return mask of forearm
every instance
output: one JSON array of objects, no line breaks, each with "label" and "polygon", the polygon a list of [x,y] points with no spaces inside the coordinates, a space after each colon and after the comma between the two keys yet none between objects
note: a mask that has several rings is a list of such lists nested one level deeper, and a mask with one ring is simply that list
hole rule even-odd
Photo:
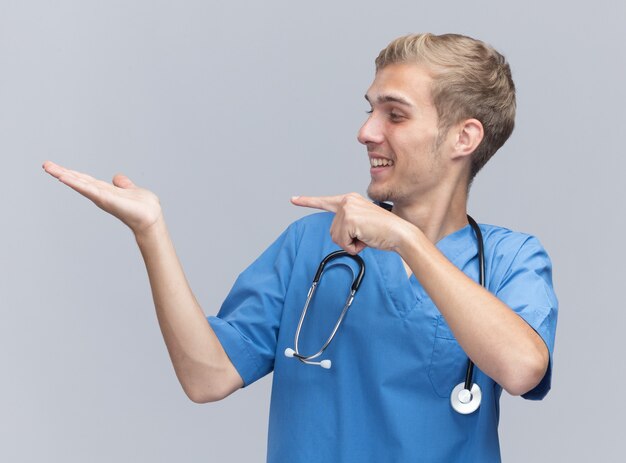
[{"label": "forearm", "polygon": [[411,269],[444,317],[462,348],[480,369],[514,395],[522,394],[533,388],[541,379],[545,373],[548,363],[548,352],[544,342],[531,327],[502,301],[467,276],[450,262],[416,227],[412,226],[407,229],[406,238],[402,240],[398,252]]},{"label": "forearm", "polygon": [[177,376],[187,395],[195,402],[206,402],[221,399],[241,387],[243,383],[206,319],[187,282],[162,216],[154,225],[140,234],[136,234],[136,239],[145,262],[149,278],[158,321]]}]

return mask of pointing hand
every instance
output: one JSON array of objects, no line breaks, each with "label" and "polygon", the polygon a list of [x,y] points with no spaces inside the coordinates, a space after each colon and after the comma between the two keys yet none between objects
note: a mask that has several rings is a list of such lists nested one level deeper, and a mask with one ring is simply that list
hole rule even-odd
[{"label": "pointing hand", "polygon": [[392,213],[355,193],[334,196],[310,197],[301,196],[293,197],[291,200],[294,205],[325,210],[336,214],[330,229],[331,236],[334,242],[346,251],[352,254],[357,254],[366,247],[396,251],[402,237],[402,233],[410,224]]}]

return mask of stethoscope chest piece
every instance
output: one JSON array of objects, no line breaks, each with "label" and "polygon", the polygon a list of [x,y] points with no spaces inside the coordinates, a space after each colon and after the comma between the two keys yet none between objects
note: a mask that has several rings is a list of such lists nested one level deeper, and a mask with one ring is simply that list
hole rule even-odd
[{"label": "stethoscope chest piece", "polygon": [[461,382],[452,391],[450,399],[452,408],[457,412],[461,414],[471,414],[479,408],[482,396],[480,388],[475,382],[471,387],[471,391],[465,388],[465,382]]}]

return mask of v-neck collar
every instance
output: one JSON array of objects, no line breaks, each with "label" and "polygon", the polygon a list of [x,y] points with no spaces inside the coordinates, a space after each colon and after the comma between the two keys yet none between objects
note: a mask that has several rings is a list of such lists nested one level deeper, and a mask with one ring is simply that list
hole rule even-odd
[{"label": "v-neck collar", "polygon": [[[454,264],[456,265],[456,261],[458,257],[468,251],[468,243],[477,241],[474,235],[474,231],[469,223],[466,226],[454,232],[443,237],[436,243],[436,247]],[[476,245],[473,249],[477,250]]]},{"label": "v-neck collar", "polygon": [[[373,255],[379,270],[379,276],[391,300],[402,318],[406,317],[410,312],[428,296],[413,273],[408,277],[400,256],[394,251],[384,251],[368,248],[369,252]],[[477,247],[473,245],[476,241],[472,227],[468,223],[466,226],[442,238],[436,243],[436,247],[454,264],[458,267],[462,267],[465,256],[477,253]]]}]

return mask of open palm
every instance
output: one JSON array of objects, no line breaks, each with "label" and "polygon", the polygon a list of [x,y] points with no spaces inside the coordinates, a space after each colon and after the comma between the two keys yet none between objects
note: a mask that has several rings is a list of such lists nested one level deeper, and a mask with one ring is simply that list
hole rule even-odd
[{"label": "open palm", "polygon": [[114,176],[111,183],[96,179],[88,175],[62,167],[50,161],[46,161],[43,165],[44,170],[51,175],[92,201],[100,208],[116,217],[126,224],[136,234],[150,228],[161,216],[161,207],[157,196],[148,190],[138,187],[126,176],[119,174]]}]

